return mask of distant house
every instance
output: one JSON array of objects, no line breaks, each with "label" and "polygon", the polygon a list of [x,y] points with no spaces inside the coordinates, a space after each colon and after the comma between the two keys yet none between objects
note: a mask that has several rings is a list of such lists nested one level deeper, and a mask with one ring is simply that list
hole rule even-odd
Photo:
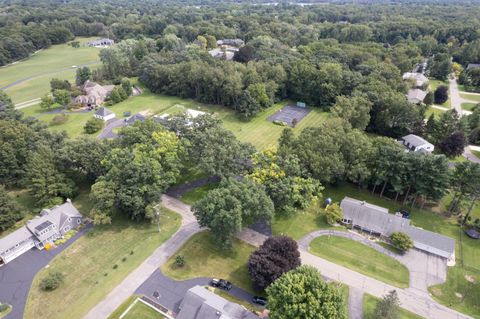
[{"label": "distant house", "polygon": [[220,46],[232,46],[239,47],[244,46],[245,42],[243,40],[236,38],[238,39],[225,39],[217,40],[217,45]]},{"label": "distant house", "polygon": [[116,117],[115,113],[105,107],[100,107],[99,109],[95,111],[94,116],[95,118],[103,120],[105,122],[115,118]]},{"label": "distant house", "polygon": [[419,89],[410,89],[406,95],[408,102],[415,104],[418,104],[423,103],[424,100],[427,94],[427,92]]},{"label": "distant house", "polygon": [[413,134],[410,134],[403,137],[402,137],[400,141],[407,151],[416,152],[428,153],[432,153],[434,149],[434,145],[430,143],[421,137]]},{"label": "distant house", "polygon": [[478,64],[470,63],[469,65],[468,63],[466,70],[478,69],[480,68],[480,64]]},{"label": "distant house", "polygon": [[87,45],[93,47],[103,47],[110,46],[114,44],[114,40],[107,38],[102,38],[104,39],[99,39],[87,42]]},{"label": "distant house", "polygon": [[179,307],[180,309],[175,319],[258,319],[259,317],[238,304],[228,301],[205,288],[201,286],[195,286],[190,289],[187,292]]},{"label": "distant house", "polygon": [[209,51],[208,51],[210,55],[214,58],[219,59],[232,60],[234,56],[234,50],[225,50],[220,48],[216,48]]},{"label": "distant house", "polygon": [[427,84],[428,84],[428,78],[423,75],[424,74],[413,72],[407,72],[402,75],[403,80],[407,80],[412,79],[415,81],[415,87],[421,87]]},{"label": "distant house", "polygon": [[6,264],[34,247],[40,250],[44,249],[49,244],[60,238],[70,230],[79,227],[82,221],[82,216],[79,212],[73,205],[69,199],[65,203],[54,207],[50,209],[43,209],[40,216],[28,221],[26,225],[6,236],[0,239],[0,266]]},{"label": "distant house", "polygon": [[86,107],[96,107],[102,104],[107,98],[111,93],[115,86],[113,85],[107,85],[103,86],[97,83],[88,80],[81,88],[84,94],[77,96],[74,100],[75,104],[80,104]]},{"label": "distant house", "polygon": [[412,226],[409,219],[403,218],[401,214],[390,214],[388,209],[355,199],[346,197],[341,202],[340,206],[343,212],[342,223],[349,225],[353,228],[378,236],[388,238],[393,232],[402,232],[408,234],[412,240],[415,248],[433,255],[446,259],[449,264],[454,264],[455,260],[455,240],[449,237],[433,232]]}]

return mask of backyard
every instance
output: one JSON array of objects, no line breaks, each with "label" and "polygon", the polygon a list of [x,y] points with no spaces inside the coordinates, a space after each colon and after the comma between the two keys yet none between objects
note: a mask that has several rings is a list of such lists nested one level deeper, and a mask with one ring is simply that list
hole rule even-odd
[{"label": "backyard", "polygon": [[72,66],[79,66],[88,65],[91,69],[100,66],[101,64],[98,54],[101,49],[85,46],[85,43],[96,38],[77,38],[81,43],[81,48],[74,48],[66,44],[54,45],[47,49],[40,51],[28,58],[17,63],[0,68],[0,88],[18,81],[24,81],[14,85],[5,89],[5,91],[12,99],[16,104],[34,99],[39,98],[50,91],[50,79],[55,77],[68,80],[74,82],[76,71]]},{"label": "backyard", "polygon": [[404,265],[392,258],[379,252],[376,250],[365,245],[343,237],[331,236],[322,236],[313,240],[310,245],[310,252],[318,256],[335,263],[346,267],[363,274],[400,288],[406,288],[409,284],[409,274],[408,270]]},{"label": "backyard", "polygon": [[[101,300],[133,270],[137,267],[179,228],[181,219],[178,214],[164,209],[160,219],[161,233],[158,233],[157,226],[149,223],[135,223],[124,217],[118,216],[113,220],[111,225],[97,226],[75,242],[67,249],[53,259],[48,268],[39,272],[33,282],[26,306],[24,318],[80,318]],[[44,292],[40,290],[39,283],[46,274],[53,271],[59,271],[65,275],[64,285],[52,292]]]}]

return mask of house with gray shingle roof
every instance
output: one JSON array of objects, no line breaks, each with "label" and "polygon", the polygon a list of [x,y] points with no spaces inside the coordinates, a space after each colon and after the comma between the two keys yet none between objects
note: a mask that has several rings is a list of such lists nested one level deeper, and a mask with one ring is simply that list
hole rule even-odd
[{"label": "house with gray shingle roof", "polygon": [[403,80],[408,80],[412,79],[414,82],[415,87],[421,87],[425,85],[429,82],[427,77],[421,73],[413,72],[407,72],[402,75]]},{"label": "house with gray shingle roof", "polygon": [[466,70],[476,69],[480,68],[480,64],[473,63],[469,63],[467,66]]},{"label": "house with gray shingle roof", "polygon": [[419,89],[410,89],[407,93],[406,97],[407,97],[408,102],[415,104],[418,104],[423,103],[424,100],[427,94],[427,92]]},{"label": "house with gray shingle roof", "polygon": [[201,286],[195,286],[189,289],[180,305],[180,310],[175,319],[258,319],[260,318],[243,307],[235,303],[233,303],[221,297]]},{"label": "house with gray shingle roof", "polygon": [[342,223],[371,234],[374,235],[387,238],[394,232],[402,232],[408,234],[412,240],[415,248],[422,251],[441,257],[447,260],[450,264],[454,264],[455,258],[455,240],[449,237],[413,226],[409,219],[403,218],[401,214],[390,214],[388,209],[362,201],[353,198],[345,197],[341,202],[340,206],[343,212]]},{"label": "house with gray shingle roof", "polygon": [[434,150],[434,145],[427,141],[421,137],[413,134],[409,134],[409,135],[404,136],[400,139],[400,143],[406,148],[406,151],[415,152],[428,153],[432,153]]},{"label": "house with gray shingle roof", "polygon": [[69,230],[80,227],[82,220],[82,216],[68,198],[65,203],[51,208],[42,210],[40,216],[28,221],[26,225],[0,239],[0,266],[6,264],[34,247],[41,250],[66,234]]},{"label": "house with gray shingle roof", "polygon": [[95,111],[94,116],[95,118],[103,120],[105,122],[115,118],[116,117],[115,113],[105,107],[101,107]]}]

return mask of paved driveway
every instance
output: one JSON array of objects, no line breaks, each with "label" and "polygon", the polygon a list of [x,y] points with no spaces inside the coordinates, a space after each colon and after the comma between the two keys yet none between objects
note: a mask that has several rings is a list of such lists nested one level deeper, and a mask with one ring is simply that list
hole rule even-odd
[{"label": "paved driveway", "polygon": [[116,128],[121,127],[125,125],[125,120],[123,119],[112,119],[106,123],[106,125],[102,132],[98,135],[98,139],[102,140],[105,139],[114,138],[118,137],[118,135],[112,131]]},{"label": "paved driveway", "polygon": [[26,302],[32,282],[37,272],[43,268],[57,255],[67,248],[77,239],[90,229],[91,224],[82,229],[66,243],[50,251],[42,250],[32,249],[6,265],[0,268],[0,301],[12,305],[12,311],[4,319],[22,319]]}]

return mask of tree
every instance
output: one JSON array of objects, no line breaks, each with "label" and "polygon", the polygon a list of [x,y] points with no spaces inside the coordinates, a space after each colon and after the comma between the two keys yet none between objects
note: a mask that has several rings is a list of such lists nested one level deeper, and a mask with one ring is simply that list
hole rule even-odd
[{"label": "tree", "polygon": [[256,115],[261,109],[262,108],[260,103],[254,98],[252,96],[248,90],[246,90],[242,92],[242,93],[235,106],[235,110],[241,114],[247,119],[248,119]]},{"label": "tree", "polygon": [[325,209],[325,216],[328,224],[333,225],[337,223],[343,216],[342,210],[338,204],[339,203],[335,203],[328,205]]},{"label": "tree", "polygon": [[61,106],[65,106],[70,103],[71,100],[70,96],[70,92],[67,90],[62,89],[58,89],[53,91],[53,95],[55,102],[61,105]]},{"label": "tree", "polygon": [[251,254],[248,263],[248,270],[256,289],[262,290],[266,288],[283,274],[301,265],[300,255],[296,241],[289,237],[285,236],[278,236],[276,237],[270,237],[255,251]]},{"label": "tree", "polygon": [[390,235],[390,240],[393,246],[403,252],[405,252],[410,249],[413,248],[413,242],[408,234],[401,232],[395,232]]},{"label": "tree", "polygon": [[450,56],[447,54],[441,53],[435,55],[431,64],[430,69],[430,75],[435,78],[441,80],[445,80],[451,72],[452,70]]},{"label": "tree", "polygon": [[372,103],[367,99],[363,96],[354,96],[350,97],[342,96],[338,96],[335,104],[332,108],[332,114],[341,118],[350,123],[353,128],[356,128],[361,130],[365,130],[369,122],[370,118],[370,112],[372,107]]},{"label": "tree", "polygon": [[119,92],[119,91],[118,87],[115,87],[110,94],[109,98],[114,104],[118,103],[122,101],[122,98]]},{"label": "tree", "polygon": [[41,97],[41,102],[40,107],[43,109],[50,109],[54,103],[54,101],[50,94],[45,94],[45,95]]},{"label": "tree", "polygon": [[205,37],[207,41],[207,49],[212,49],[217,47],[217,44],[215,36],[211,35],[206,35]]},{"label": "tree", "polygon": [[439,145],[439,149],[448,157],[452,158],[463,154],[466,144],[466,138],[464,132],[458,131],[452,134],[441,141]]},{"label": "tree", "polygon": [[87,134],[93,134],[99,131],[103,128],[104,124],[104,121],[96,118],[91,118],[85,123],[84,128],[84,132]]},{"label": "tree", "polygon": [[342,296],[338,289],[332,284],[326,283],[322,278],[318,270],[310,266],[301,266],[284,274],[269,286],[266,290],[268,296],[269,318],[276,319],[283,319],[300,318],[305,319],[332,318],[345,319],[344,308],[344,301]]},{"label": "tree", "polygon": [[230,248],[233,235],[244,227],[249,225],[259,220],[263,219],[268,221],[272,218],[274,209],[273,203],[265,192],[264,187],[246,179],[239,181],[233,178],[223,180],[219,187],[210,191],[201,199],[193,205],[192,210],[200,225],[204,227],[209,227],[214,238],[218,242],[225,248]]},{"label": "tree", "polygon": [[95,224],[110,224],[114,206],[115,202],[115,189],[116,185],[112,182],[107,181],[104,179],[99,179],[91,188],[90,198],[94,205],[90,213],[93,218]]},{"label": "tree", "polygon": [[378,302],[374,311],[373,318],[378,319],[399,319],[399,307],[400,303],[397,294],[395,290],[388,292],[383,299]]},{"label": "tree", "polygon": [[424,104],[425,102],[425,105],[430,106],[434,103],[434,95],[430,90],[426,95],[423,101]]},{"label": "tree", "polygon": [[467,199],[471,199],[473,203],[477,200],[476,195],[477,190],[480,189],[480,165],[469,161],[464,161],[466,162],[461,162],[456,165],[452,175],[450,186],[453,194],[452,200],[449,206],[449,212],[457,212],[459,206],[461,202]]},{"label": "tree", "polygon": [[3,185],[0,185],[0,231],[4,231],[11,227],[19,220],[24,217],[25,213],[8,194]]},{"label": "tree", "polygon": [[437,87],[437,88],[434,92],[434,102],[437,104],[441,104],[445,103],[448,99],[448,87],[444,85],[441,85]]},{"label": "tree", "polygon": [[127,78],[123,78],[121,81],[121,86],[126,94],[128,95],[126,96],[131,96],[133,91],[132,89],[132,85],[129,79]]},{"label": "tree", "polygon": [[195,42],[201,49],[206,49],[207,47],[207,40],[204,36],[200,35],[198,35]]},{"label": "tree", "polygon": [[76,85],[79,86],[83,85],[87,80],[91,80],[92,77],[92,73],[89,67],[85,66],[84,67],[78,68],[77,67],[76,74]]},{"label": "tree", "polygon": [[41,280],[40,285],[41,290],[48,291],[52,291],[57,289],[64,281],[64,275],[60,272],[50,272],[46,277]]},{"label": "tree", "polygon": [[51,90],[52,93],[57,90],[65,90],[70,91],[71,89],[71,84],[66,80],[61,80],[57,78],[52,78],[50,82]]},{"label": "tree", "polygon": [[248,44],[244,46],[239,48],[239,50],[234,53],[234,55],[233,60],[239,62],[246,63],[250,61],[254,58],[254,48]]}]

